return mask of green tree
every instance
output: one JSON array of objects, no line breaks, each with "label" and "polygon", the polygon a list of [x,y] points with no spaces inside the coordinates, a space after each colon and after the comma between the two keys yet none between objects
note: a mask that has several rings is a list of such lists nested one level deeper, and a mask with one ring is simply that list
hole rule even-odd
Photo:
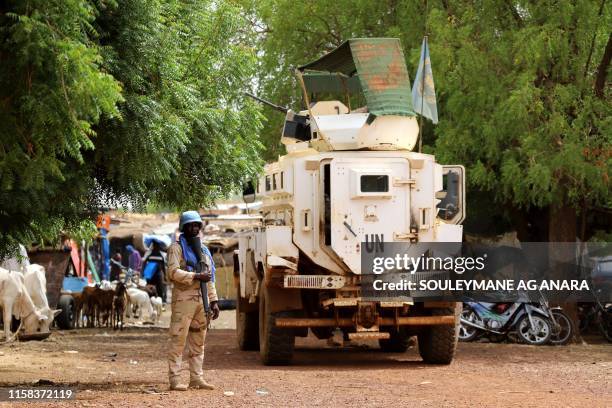
[{"label": "green tree", "polygon": [[[428,33],[440,114],[440,124],[434,128],[427,122],[424,131],[425,150],[436,154],[441,162],[465,164],[467,171],[470,196],[478,198],[468,210],[468,222],[479,224],[484,203],[498,208],[490,216],[506,218],[524,240],[573,241],[576,235],[576,211],[593,206],[608,205],[612,202],[609,176],[612,169],[612,141],[609,70],[612,47],[609,30],[612,14],[603,0],[541,2],[525,1],[483,1],[469,2],[447,1],[389,1],[375,2],[344,0],[295,3],[284,0],[245,2],[248,19],[259,34],[262,53],[259,81],[261,94],[279,103],[299,105],[298,89],[290,75],[290,67],[312,60],[351,37],[392,36],[401,38],[411,73],[416,71],[422,36]],[[270,119],[262,138],[266,140],[270,158],[278,154],[278,119],[273,112],[265,112]]]},{"label": "green tree", "polygon": [[120,84],[110,75],[101,69],[102,59],[98,47],[90,39],[96,9],[82,1],[49,1],[3,2],[0,11],[0,203],[0,255],[17,242],[29,243],[49,234],[58,234],[61,229],[79,224],[79,215],[90,210],[86,194],[93,186],[93,181],[86,173],[83,151],[94,147],[92,125],[100,120],[102,115],[113,117],[119,114],[116,104],[122,100]]},{"label": "green tree", "polygon": [[[447,67],[439,82],[444,94],[444,109],[448,117],[437,129],[436,149],[444,160],[455,160],[467,165],[472,186],[491,193],[494,201],[510,209],[515,226],[524,240],[573,241],[577,235],[576,210],[611,202],[609,176],[612,169],[612,150],[611,105],[597,79],[607,77],[611,47],[609,30],[612,14],[602,1],[533,2],[465,4],[432,10],[430,24],[439,45],[435,54]],[[536,225],[542,209],[548,209],[548,224],[534,230],[528,225]]]},{"label": "green tree", "polygon": [[119,105],[122,118],[106,117],[96,129],[101,142],[92,153],[101,190],[114,199],[141,204],[151,200],[183,208],[203,206],[231,192],[245,178],[257,172],[261,165],[258,135],[261,119],[258,106],[243,97],[243,93],[254,74],[255,60],[254,50],[236,41],[243,24],[238,8],[230,5],[198,0],[186,1],[131,0],[120,2],[119,6],[102,10],[96,22],[106,69],[123,84],[125,102]]},{"label": "green tree", "polygon": [[0,7],[0,139],[0,257],[18,242],[28,243],[46,237],[57,237],[60,230],[83,230],[82,221],[108,204],[124,204],[140,208],[152,202],[179,208],[196,207],[208,204],[235,189],[243,179],[257,172],[260,166],[258,132],[262,122],[259,107],[243,98],[242,91],[250,86],[255,66],[255,51],[237,40],[245,35],[244,20],[235,6],[211,1],[101,0],[4,1]]}]

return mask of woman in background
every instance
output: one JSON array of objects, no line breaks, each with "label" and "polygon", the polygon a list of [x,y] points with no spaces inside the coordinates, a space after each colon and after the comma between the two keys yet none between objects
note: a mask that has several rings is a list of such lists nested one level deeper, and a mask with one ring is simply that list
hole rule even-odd
[{"label": "woman in background", "polygon": [[142,258],[138,250],[137,250],[131,245],[126,245],[126,249],[130,255],[129,256],[129,268],[132,269],[133,273],[138,273],[136,274],[141,275],[142,267],[143,265]]},{"label": "woman in background", "polygon": [[143,274],[148,284],[156,286],[157,296],[161,297],[163,303],[166,303],[166,288],[165,281],[166,261],[160,245],[158,242],[154,241],[150,249],[145,256],[143,260]]}]

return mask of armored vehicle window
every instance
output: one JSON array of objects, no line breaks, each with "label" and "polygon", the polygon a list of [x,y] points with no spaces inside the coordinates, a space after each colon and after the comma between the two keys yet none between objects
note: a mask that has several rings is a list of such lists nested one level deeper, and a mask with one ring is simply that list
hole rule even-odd
[{"label": "armored vehicle window", "polygon": [[361,192],[367,193],[368,192],[389,192],[389,179],[388,175],[362,175],[360,178],[360,184]]},{"label": "armored vehicle window", "polygon": [[272,188],[273,190],[277,190],[277,174],[279,173],[276,173],[272,175],[272,184],[273,184]]},{"label": "armored vehicle window", "polygon": [[271,190],[271,186],[270,177],[268,174],[265,178],[265,188],[266,192]]},{"label": "armored vehicle window", "polygon": [[447,172],[449,173],[443,175],[443,191],[446,193],[437,206],[439,210],[438,213],[439,217],[445,220],[451,219],[459,212],[459,174],[452,171]]},{"label": "armored vehicle window", "polygon": [[280,173],[280,188],[283,189],[284,187],[284,173],[282,170]]}]

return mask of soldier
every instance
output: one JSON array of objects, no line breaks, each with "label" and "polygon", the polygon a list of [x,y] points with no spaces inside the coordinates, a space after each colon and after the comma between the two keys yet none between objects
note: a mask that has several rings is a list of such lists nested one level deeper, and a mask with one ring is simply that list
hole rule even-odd
[{"label": "soldier", "polygon": [[[190,378],[189,387],[211,390],[215,387],[202,379],[203,372],[204,344],[209,318],[216,319],[219,315],[218,300],[214,283],[214,264],[209,251],[199,240],[199,233],[202,226],[202,220],[197,211],[185,211],[180,218],[179,229],[182,233],[176,242],[171,245],[168,251],[168,263],[167,268],[168,280],[174,283],[172,292],[170,334],[170,342],[168,356],[170,389],[184,391],[188,386],[180,382],[179,376],[182,360],[182,356],[186,341],[188,345]],[[206,282],[208,297],[210,305],[211,316],[206,316],[199,282]],[[196,273],[197,258],[200,253],[197,246],[201,246],[201,252],[208,267],[208,271]]]}]

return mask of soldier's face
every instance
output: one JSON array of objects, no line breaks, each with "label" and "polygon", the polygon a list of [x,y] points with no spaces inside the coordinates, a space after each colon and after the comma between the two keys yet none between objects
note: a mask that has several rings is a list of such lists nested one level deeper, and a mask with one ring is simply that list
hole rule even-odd
[{"label": "soldier's face", "polygon": [[199,233],[202,225],[196,222],[192,222],[185,225],[184,225],[183,229],[186,236],[191,237],[196,237]]}]

